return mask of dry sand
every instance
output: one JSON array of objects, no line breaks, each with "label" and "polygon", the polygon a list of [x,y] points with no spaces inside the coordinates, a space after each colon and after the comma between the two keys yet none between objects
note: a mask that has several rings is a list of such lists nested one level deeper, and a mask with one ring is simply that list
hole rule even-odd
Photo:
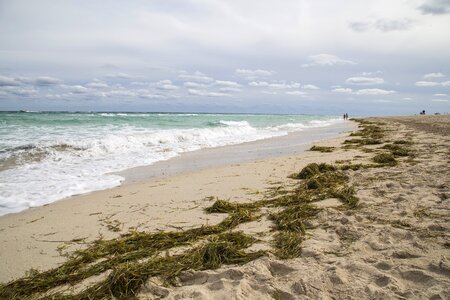
[{"label": "dry sand", "polygon": [[[166,288],[149,281],[141,291],[140,298],[195,299],[319,299],[391,299],[450,299],[450,250],[449,231],[450,159],[449,116],[420,116],[415,117],[377,118],[371,121],[384,122],[388,140],[412,140],[415,159],[402,158],[399,166],[347,171],[360,199],[358,208],[351,210],[341,210],[337,199],[327,199],[316,204],[324,209],[309,225],[301,257],[288,260],[278,260],[271,254],[242,266],[227,266],[211,271],[189,271],[182,274],[176,287]],[[100,234],[110,239],[133,228],[151,231],[159,229],[170,230],[220,222],[225,216],[204,213],[203,209],[213,203],[205,197],[211,196],[242,202],[262,199],[265,189],[279,185],[290,186],[296,182],[285,177],[299,170],[310,162],[330,162],[350,160],[354,163],[367,161],[373,154],[359,149],[347,150],[341,148],[331,153],[308,152],[300,155],[279,157],[187,173],[167,178],[129,185],[78,197],[21,213],[0,218],[0,281],[5,281],[22,276],[25,271],[31,267],[43,270],[53,267],[64,260],[56,250],[57,246],[73,239],[95,240]],[[243,224],[237,228],[248,233],[269,233],[272,225],[268,220]],[[319,145],[339,147],[346,137],[315,143]],[[68,250],[84,246],[74,243]],[[382,145],[366,146],[374,150]],[[257,246],[269,248],[269,244]]]}]

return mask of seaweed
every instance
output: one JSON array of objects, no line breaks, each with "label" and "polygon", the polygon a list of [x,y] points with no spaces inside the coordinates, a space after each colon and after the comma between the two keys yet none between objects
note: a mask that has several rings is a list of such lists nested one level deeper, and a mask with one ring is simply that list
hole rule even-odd
[{"label": "seaweed", "polygon": [[277,249],[274,253],[278,258],[283,259],[288,259],[298,257],[301,255],[302,251],[301,245],[305,237],[301,233],[295,232],[285,231],[281,231],[275,235],[274,240],[274,247]]},{"label": "seaweed", "polygon": [[308,203],[300,203],[298,204],[289,206],[285,209],[278,213],[274,213],[269,216],[271,220],[273,220],[276,225],[276,229],[282,231],[300,232],[304,234],[306,229],[305,222],[313,217],[321,210],[315,206]]},{"label": "seaweed", "polygon": [[335,149],[335,147],[319,146],[315,146],[315,145],[313,146],[308,150],[313,151],[317,151],[323,153],[329,153],[334,151]]},{"label": "seaweed", "polygon": [[375,162],[383,165],[394,166],[398,164],[398,162],[392,153],[380,153],[372,158],[373,161]]}]

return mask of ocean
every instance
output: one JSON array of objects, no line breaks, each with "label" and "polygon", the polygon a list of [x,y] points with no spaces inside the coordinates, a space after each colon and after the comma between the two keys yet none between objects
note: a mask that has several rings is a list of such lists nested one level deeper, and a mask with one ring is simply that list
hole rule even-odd
[{"label": "ocean", "polygon": [[223,114],[167,113],[81,113],[58,112],[0,112],[0,215],[16,212],[32,207],[40,206],[72,195],[119,186],[125,178],[111,173],[138,166],[149,165],[158,161],[170,159],[185,152],[206,148],[230,145],[285,135],[310,128],[330,126],[342,120],[336,116],[300,115]]}]

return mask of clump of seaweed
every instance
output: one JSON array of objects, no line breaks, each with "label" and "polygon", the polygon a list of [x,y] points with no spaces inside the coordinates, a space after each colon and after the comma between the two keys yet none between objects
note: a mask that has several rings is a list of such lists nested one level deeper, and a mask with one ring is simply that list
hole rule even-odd
[{"label": "clump of seaweed", "polygon": [[317,151],[323,153],[329,153],[334,151],[335,149],[335,147],[319,146],[313,145],[315,146],[313,146],[308,150],[313,151]]},{"label": "clump of seaweed", "polygon": [[291,175],[292,178],[297,179],[307,179],[312,177],[321,173],[324,173],[330,171],[335,171],[336,169],[337,168],[333,166],[325,163],[316,164],[318,163],[311,163],[306,166],[297,174]]},{"label": "clump of seaweed", "polygon": [[347,170],[352,170],[354,171],[362,169],[377,168],[381,166],[378,164],[366,164],[358,163],[356,164],[347,164],[340,166],[340,168],[339,169],[344,171]]},{"label": "clump of seaweed", "polygon": [[294,258],[300,256],[302,251],[301,244],[304,240],[304,236],[298,232],[282,231],[275,235],[274,240],[274,247],[277,249],[274,253],[278,258],[283,259],[289,259]]},{"label": "clump of seaweed", "polygon": [[383,165],[394,166],[398,164],[398,162],[397,160],[392,153],[380,153],[373,157],[372,160],[375,162]]},{"label": "clump of seaweed", "polygon": [[213,205],[205,209],[206,212],[211,213],[230,213],[238,211],[240,209],[246,209],[250,210],[256,208],[256,204],[247,203],[243,204],[235,203],[230,203],[232,202],[225,200],[219,199],[215,201]]},{"label": "clump of seaweed", "polygon": [[382,144],[382,140],[384,136],[384,130],[378,126],[374,123],[363,119],[355,119],[355,121],[360,123],[359,127],[362,128],[361,130],[351,133],[350,136],[356,136],[362,138],[356,138],[343,141],[345,145],[346,143],[346,148],[350,148],[351,145],[357,146],[372,145]]},{"label": "clump of seaweed", "polygon": [[373,145],[382,144],[382,141],[379,139],[372,138],[358,139],[357,138],[355,139],[346,140],[345,139],[344,144],[349,144],[366,145]]},{"label": "clump of seaweed", "polygon": [[400,146],[400,144],[387,144],[383,146],[382,149],[386,149],[390,151],[393,155],[398,157],[401,156],[409,156],[411,155],[411,151],[403,146]]},{"label": "clump of seaweed", "polygon": [[320,209],[315,206],[308,203],[301,203],[289,206],[285,209],[280,212],[271,214],[270,219],[274,221],[277,230],[285,231],[298,232],[305,233],[306,227],[305,222],[315,216],[320,210]]}]

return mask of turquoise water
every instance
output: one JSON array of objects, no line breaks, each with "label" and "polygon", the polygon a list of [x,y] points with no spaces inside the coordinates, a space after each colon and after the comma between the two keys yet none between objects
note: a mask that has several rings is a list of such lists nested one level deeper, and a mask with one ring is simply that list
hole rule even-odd
[{"label": "turquoise water", "polygon": [[0,112],[0,214],[19,211],[29,207],[37,206],[58,200],[71,195],[118,186],[123,178],[108,173],[169,159],[184,152],[205,148],[236,144],[284,135],[309,128],[329,126],[341,120],[335,116],[230,114],[191,114],[169,113],[90,113]]}]

